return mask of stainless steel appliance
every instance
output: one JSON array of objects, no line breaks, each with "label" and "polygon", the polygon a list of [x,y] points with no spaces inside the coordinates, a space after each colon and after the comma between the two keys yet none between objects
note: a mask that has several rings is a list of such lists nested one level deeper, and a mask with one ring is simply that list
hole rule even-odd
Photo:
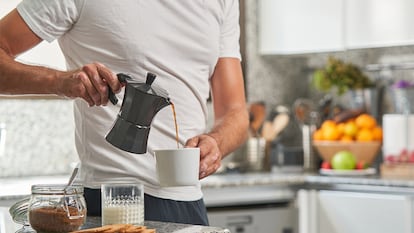
[{"label": "stainless steel appliance", "polygon": [[203,189],[205,202],[207,207],[210,225],[217,226],[228,229],[233,233],[294,233],[298,232],[298,211],[294,203],[294,191],[285,186],[264,185],[258,186],[228,187]]}]

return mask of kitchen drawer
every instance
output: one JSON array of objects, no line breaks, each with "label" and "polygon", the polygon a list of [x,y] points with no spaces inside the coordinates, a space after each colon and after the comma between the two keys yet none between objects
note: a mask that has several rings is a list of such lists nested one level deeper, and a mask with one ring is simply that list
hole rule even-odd
[{"label": "kitchen drawer", "polygon": [[208,216],[210,225],[218,226],[229,230],[233,233],[298,233],[298,214],[297,209],[292,206],[271,206],[260,205],[258,206],[244,206],[220,209],[208,210]]},{"label": "kitchen drawer", "polygon": [[344,191],[318,190],[300,190],[298,194],[299,211],[300,213],[299,221],[301,233],[364,233],[368,232],[383,233],[395,232],[404,233],[414,233],[413,221],[414,211],[413,196],[408,194],[390,194]]}]

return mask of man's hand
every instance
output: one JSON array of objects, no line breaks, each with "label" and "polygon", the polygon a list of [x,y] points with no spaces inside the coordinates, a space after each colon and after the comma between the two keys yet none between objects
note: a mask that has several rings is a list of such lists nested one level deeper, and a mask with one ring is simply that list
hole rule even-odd
[{"label": "man's hand", "polygon": [[220,167],[222,154],[219,149],[217,142],[214,137],[207,134],[203,134],[194,137],[186,141],[185,147],[200,147],[200,162],[199,175],[199,179],[206,177],[216,172],[216,170]]},{"label": "man's hand", "polygon": [[102,64],[96,62],[94,63],[85,65],[81,69],[74,71],[69,72],[65,74],[59,79],[56,92],[60,95],[71,98],[75,98],[79,97],[83,99],[88,102],[89,106],[95,106],[106,105],[108,102],[108,88],[111,88],[114,93],[118,93],[122,89],[122,84],[118,80],[115,74],[110,70]]}]

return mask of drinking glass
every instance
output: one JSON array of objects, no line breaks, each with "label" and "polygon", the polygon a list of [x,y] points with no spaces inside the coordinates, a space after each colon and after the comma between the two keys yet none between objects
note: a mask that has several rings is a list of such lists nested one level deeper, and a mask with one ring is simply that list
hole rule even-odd
[{"label": "drinking glass", "polygon": [[110,184],[102,184],[101,188],[102,200],[102,225],[117,224],[123,224],[144,225],[144,188],[142,184],[138,183],[112,183]]}]

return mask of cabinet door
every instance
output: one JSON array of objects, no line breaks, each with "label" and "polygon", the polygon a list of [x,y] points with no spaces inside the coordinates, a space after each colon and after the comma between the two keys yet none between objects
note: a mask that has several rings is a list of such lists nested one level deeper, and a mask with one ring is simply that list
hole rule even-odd
[{"label": "cabinet door", "polygon": [[412,196],[396,195],[350,192],[330,191],[319,191],[317,198],[317,220],[320,233],[366,233],[368,232],[383,233],[397,232],[402,233],[413,233],[413,211]]},{"label": "cabinet door", "polygon": [[222,210],[208,211],[208,216],[210,225],[217,226],[228,229],[233,233],[297,233],[297,226],[298,222],[297,213],[297,209],[291,207],[255,208],[238,207],[234,208],[226,208]]},{"label": "cabinet door", "polygon": [[331,51],[344,49],[343,22],[343,0],[261,0],[258,2],[259,12],[259,21],[258,25],[259,35],[259,52],[262,54],[287,54]]},{"label": "cabinet door", "polygon": [[411,23],[414,21],[414,14],[411,12],[414,7],[414,1],[410,0],[346,0],[345,7],[345,15],[346,21],[345,25],[346,47],[351,49],[356,48],[378,47],[402,45],[414,44],[414,28]]}]

